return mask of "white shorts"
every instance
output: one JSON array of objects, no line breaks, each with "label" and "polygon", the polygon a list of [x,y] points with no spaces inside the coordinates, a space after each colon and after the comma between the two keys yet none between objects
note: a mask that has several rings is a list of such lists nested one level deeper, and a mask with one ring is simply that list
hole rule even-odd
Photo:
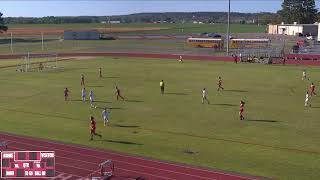
[{"label": "white shorts", "polygon": [[109,122],[109,121],[108,117],[104,116],[103,118],[105,122]]},{"label": "white shorts", "polygon": [[93,102],[93,98],[91,97],[90,96],[90,101]]}]

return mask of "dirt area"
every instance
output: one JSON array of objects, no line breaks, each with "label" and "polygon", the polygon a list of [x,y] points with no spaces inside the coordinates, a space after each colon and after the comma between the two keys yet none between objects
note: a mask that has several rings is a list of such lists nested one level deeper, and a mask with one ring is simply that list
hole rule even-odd
[{"label": "dirt area", "polygon": [[[12,28],[7,31],[8,35],[9,34],[12,32],[14,34],[22,35],[26,35],[39,34],[43,32],[43,33],[53,35],[62,35],[65,30],[70,30],[72,29],[64,28],[59,28],[55,29],[51,28]],[[93,29],[80,28],[74,29],[77,30],[97,30],[101,32],[128,32],[147,31],[151,31],[164,29],[168,29],[168,28],[148,27],[131,28],[129,27],[119,27],[115,28],[106,28],[91,28]]]}]

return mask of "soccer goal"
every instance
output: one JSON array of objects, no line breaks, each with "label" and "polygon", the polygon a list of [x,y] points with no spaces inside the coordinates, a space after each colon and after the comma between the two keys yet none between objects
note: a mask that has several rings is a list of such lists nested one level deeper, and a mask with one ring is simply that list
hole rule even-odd
[{"label": "soccer goal", "polygon": [[45,72],[52,71],[59,71],[63,70],[63,67],[60,66],[59,61],[58,54],[54,53],[50,54],[40,54],[34,55],[29,53],[25,56],[23,56],[17,66],[17,71],[22,72],[40,72],[47,71]]},{"label": "soccer goal", "polygon": [[91,177],[91,180],[106,180],[111,179],[114,175],[114,162],[113,164],[112,160],[109,160],[105,161],[99,164],[100,174],[100,175],[95,177]]}]

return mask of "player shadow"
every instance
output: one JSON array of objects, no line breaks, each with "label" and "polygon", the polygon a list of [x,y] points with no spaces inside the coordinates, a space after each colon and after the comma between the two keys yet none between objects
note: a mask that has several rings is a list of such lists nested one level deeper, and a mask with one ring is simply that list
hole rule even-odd
[{"label": "player shadow", "polygon": [[143,102],[145,101],[137,100],[133,100],[125,99],[125,101],[130,102]]},{"label": "player shadow", "polygon": [[110,79],[118,78],[120,77],[114,76],[107,76],[105,77],[100,77],[103,79],[112,78]]},{"label": "player shadow", "polygon": [[112,107],[102,107],[96,106],[97,109],[103,109],[107,108],[108,109],[113,109],[111,110],[115,109],[120,110],[124,108]]},{"label": "player shadow", "polygon": [[186,93],[179,93],[173,92],[169,92],[164,94],[175,95],[189,95]]},{"label": "player shadow", "polygon": [[249,120],[251,119],[247,120],[248,121],[261,122],[265,122],[270,123],[277,122],[279,121],[273,120]]},{"label": "player shadow", "polygon": [[92,85],[90,86],[86,86],[89,87],[105,87],[101,85]]},{"label": "player shadow", "polygon": [[317,107],[310,107],[313,108],[320,108],[319,106]]},{"label": "player shadow", "polygon": [[125,128],[138,128],[141,126],[131,125],[122,125],[118,124],[114,124],[110,126]]},{"label": "player shadow", "polygon": [[111,143],[123,144],[130,145],[143,145],[145,144],[138,143],[127,141],[122,141],[114,140],[110,140],[106,139],[108,140],[103,140],[104,142]]},{"label": "player shadow", "polygon": [[233,92],[249,92],[246,90],[224,90],[222,91]]},{"label": "player shadow", "polygon": [[222,104],[211,104],[209,105],[222,106],[228,106],[233,107],[238,105],[230,104],[224,103]]}]

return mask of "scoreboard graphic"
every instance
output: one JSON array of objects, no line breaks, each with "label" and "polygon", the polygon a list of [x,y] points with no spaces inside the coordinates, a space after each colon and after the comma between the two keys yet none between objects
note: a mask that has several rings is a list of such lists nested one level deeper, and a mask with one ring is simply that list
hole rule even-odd
[{"label": "scoreboard graphic", "polygon": [[55,151],[2,151],[1,154],[1,178],[47,178],[55,176]]}]

